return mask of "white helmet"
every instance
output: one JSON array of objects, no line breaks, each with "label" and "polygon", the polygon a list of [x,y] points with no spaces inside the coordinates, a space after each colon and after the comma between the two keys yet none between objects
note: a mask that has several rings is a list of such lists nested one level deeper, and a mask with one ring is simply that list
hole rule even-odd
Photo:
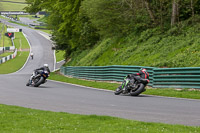
[{"label": "white helmet", "polygon": [[44,64],[44,67],[48,67],[48,64]]}]

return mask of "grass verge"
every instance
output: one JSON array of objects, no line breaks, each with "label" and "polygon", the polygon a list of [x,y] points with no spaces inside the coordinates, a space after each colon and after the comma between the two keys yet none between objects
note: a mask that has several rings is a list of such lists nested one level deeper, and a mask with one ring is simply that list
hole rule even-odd
[{"label": "grass verge", "polygon": [[30,47],[27,41],[22,32],[16,32],[15,35],[14,43],[16,47],[16,48],[24,50],[22,49],[29,49]]},{"label": "grass verge", "polygon": [[0,19],[9,20],[11,19],[6,18],[1,15],[0,14]]},{"label": "grass verge", "polygon": [[[26,39],[21,32],[17,32],[19,33],[15,33],[15,37],[14,41],[15,45],[18,50],[17,56],[15,58],[8,61],[2,64],[0,64],[0,74],[6,74],[15,72],[21,68],[25,63],[29,54],[29,51],[26,51],[29,49],[29,45]],[[21,49],[23,51],[18,51]],[[24,50],[25,48],[25,52]]]},{"label": "grass verge", "polygon": [[37,132],[41,132],[45,133],[49,132],[64,133],[68,132],[70,133],[74,132],[81,133],[85,133],[108,132],[123,133],[121,132],[132,133],[140,133],[144,132],[153,133],[158,133],[162,132],[166,133],[177,132],[183,133],[194,132],[200,132],[200,127],[195,127],[179,125],[173,125],[157,123],[152,123],[135,121],[112,117],[107,116],[85,115],[72,114],[60,112],[41,111],[39,110],[25,108],[21,107],[2,105],[0,105],[0,113],[1,111],[0,119],[1,117],[0,126],[0,132],[8,133],[13,132],[18,133]]},{"label": "grass verge", "polygon": [[[167,89],[163,88],[164,89],[156,88],[148,88],[147,86],[147,90],[142,94],[154,95],[163,96],[171,97],[182,98],[196,99],[200,99],[200,90],[180,89],[182,90],[171,89]],[[60,72],[53,72],[49,78],[49,79],[69,83],[81,85],[91,87],[105,89],[110,90],[114,90],[121,84],[115,83],[102,82],[96,81],[92,81],[84,80],[73,78],[66,77],[60,74],[58,73]]]},{"label": "grass verge", "polygon": [[56,62],[58,62],[64,60],[65,51],[58,50],[57,52],[56,50]]},{"label": "grass verge", "polygon": [[10,38],[4,35],[7,31],[7,29],[6,25],[5,25],[1,23],[0,24],[0,33],[1,31],[0,36],[0,47],[4,47],[2,46],[7,47],[12,46],[12,42]]},{"label": "grass verge", "polygon": [[29,52],[27,51],[23,52],[18,52],[16,57],[15,58],[8,61],[2,64],[0,64],[0,74],[6,74],[15,72],[21,68],[22,68],[22,67],[25,63],[29,54]]},{"label": "grass verge", "polygon": [[52,30],[44,29],[34,29],[37,30],[42,31],[46,33],[51,34],[52,32]]},{"label": "grass verge", "polygon": [[0,54],[0,58],[3,57],[5,57],[9,55],[13,54],[13,52],[5,52],[2,54]]}]

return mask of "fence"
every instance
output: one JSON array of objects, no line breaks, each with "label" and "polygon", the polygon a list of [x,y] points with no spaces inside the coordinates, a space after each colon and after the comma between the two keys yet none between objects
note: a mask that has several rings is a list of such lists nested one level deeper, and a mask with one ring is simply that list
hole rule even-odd
[{"label": "fence", "polygon": [[17,55],[17,47],[16,49],[14,43],[13,39],[15,38],[11,38],[12,44],[14,46],[6,47],[0,47],[0,54],[2,54],[4,50],[6,51],[10,51],[14,50],[14,53],[5,57],[1,58],[0,59],[0,64],[1,64],[7,61],[16,57]]},{"label": "fence", "polygon": [[12,54],[2,58],[0,58],[0,64],[1,64],[7,61],[16,57],[17,55],[17,49],[14,50],[16,51]]},{"label": "fence", "polygon": [[148,85],[152,87],[167,88],[199,88],[200,90],[200,67],[176,68],[157,68],[153,67],[133,66],[111,65],[113,66],[94,66],[66,67],[61,67],[61,73],[65,75],[77,78],[89,79],[92,80],[113,81],[117,81],[121,82],[127,74],[133,73],[137,73],[140,69],[141,67],[146,68],[149,73],[150,78],[150,82]]},{"label": "fence", "polygon": [[184,68],[156,68],[154,69],[153,80],[153,87],[162,87],[169,88],[167,87],[176,88],[200,88],[200,67],[186,67]]}]

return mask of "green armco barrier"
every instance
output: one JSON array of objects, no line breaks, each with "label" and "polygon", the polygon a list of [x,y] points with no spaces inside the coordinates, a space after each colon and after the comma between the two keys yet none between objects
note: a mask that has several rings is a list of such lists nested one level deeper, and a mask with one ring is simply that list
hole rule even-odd
[{"label": "green armco barrier", "polygon": [[110,66],[88,66],[70,67],[72,66],[66,67],[61,67],[61,73],[65,75],[73,77],[86,79],[93,80],[111,81],[116,81],[120,82],[123,81],[124,77],[129,74],[133,73],[137,73],[140,69],[142,67],[142,68],[146,68],[148,70],[150,78],[150,82],[149,85],[152,86],[152,81],[153,83],[152,77],[153,71],[153,67],[133,66],[127,66],[117,65],[114,65]]},{"label": "green armco barrier", "polygon": [[153,87],[172,88],[196,88],[200,89],[200,67],[184,67],[182,68],[156,68],[154,69],[153,78]]},{"label": "green armco barrier", "polygon": [[148,85],[152,87],[159,88],[195,88],[200,89],[200,67],[193,67],[173,68],[158,68],[154,67],[134,66],[114,65],[110,66],[82,66],[74,67],[70,66],[66,67],[61,67],[61,73],[67,76],[71,76],[71,77],[87,79],[91,80],[112,81],[116,81],[120,82],[123,81],[124,77],[129,74],[133,73],[137,73],[140,69],[141,68],[146,68],[149,73],[150,78],[150,82]]}]

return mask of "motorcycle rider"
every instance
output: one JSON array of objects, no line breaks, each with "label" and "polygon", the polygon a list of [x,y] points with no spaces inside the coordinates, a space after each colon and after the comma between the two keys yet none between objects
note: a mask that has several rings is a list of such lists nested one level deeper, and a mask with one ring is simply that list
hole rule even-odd
[{"label": "motorcycle rider", "polygon": [[[130,74],[126,77],[132,79],[136,79],[137,81],[142,83],[146,86],[149,82],[149,74],[145,68],[141,68],[139,72],[137,73]],[[125,86],[124,90],[125,88],[124,92],[124,94],[127,90]],[[134,88],[135,88],[135,86],[131,86]]]},{"label": "motorcycle rider", "polygon": [[31,84],[32,82],[33,77],[34,77],[38,74],[42,72],[40,71],[47,71],[49,76],[50,74],[50,70],[48,66],[48,64],[44,64],[43,67],[41,67],[37,69],[35,69],[33,74],[30,79]]},{"label": "motorcycle rider", "polygon": [[37,69],[33,70],[35,71],[35,75],[36,74],[40,73],[41,69],[43,71],[47,71],[48,73],[49,74],[50,74],[50,70],[48,66],[48,64],[44,64],[43,67],[41,67]]},{"label": "motorcycle rider", "polygon": [[149,83],[149,74],[145,68],[141,68],[139,72],[135,74],[129,74],[130,79],[131,78],[134,78],[138,81],[146,84]]}]

